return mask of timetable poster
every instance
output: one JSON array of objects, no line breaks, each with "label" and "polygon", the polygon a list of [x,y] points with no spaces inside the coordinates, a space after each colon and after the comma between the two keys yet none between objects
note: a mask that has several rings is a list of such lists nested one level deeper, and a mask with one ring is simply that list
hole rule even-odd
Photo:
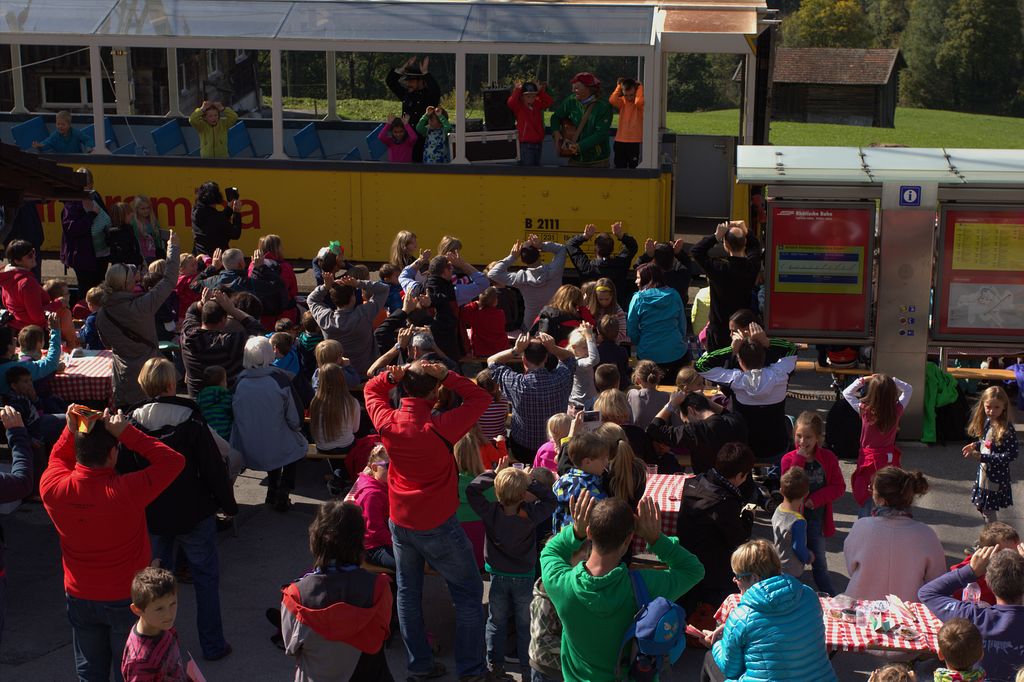
[{"label": "timetable poster", "polygon": [[936,309],[936,337],[965,340],[1011,340],[1024,337],[1024,207],[960,206],[943,207],[941,219],[941,250]]},{"label": "timetable poster", "polygon": [[868,316],[870,297],[870,257],[873,252],[875,204],[862,202],[833,204],[777,202],[770,205],[767,256],[768,295],[766,303],[766,323],[770,334],[802,335],[812,337],[863,338],[869,333]]}]

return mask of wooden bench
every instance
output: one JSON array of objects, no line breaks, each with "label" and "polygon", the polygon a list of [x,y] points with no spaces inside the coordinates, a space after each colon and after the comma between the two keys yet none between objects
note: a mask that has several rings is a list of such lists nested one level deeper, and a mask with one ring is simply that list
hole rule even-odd
[{"label": "wooden bench", "polygon": [[1011,370],[991,368],[991,369],[953,367],[949,367],[945,370],[952,376],[958,379],[995,381],[1012,380],[1016,378],[1015,373]]}]

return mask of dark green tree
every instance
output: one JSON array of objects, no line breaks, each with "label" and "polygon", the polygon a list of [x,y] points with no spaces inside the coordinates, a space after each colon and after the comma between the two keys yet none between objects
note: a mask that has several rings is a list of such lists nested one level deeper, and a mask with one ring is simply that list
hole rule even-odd
[{"label": "dark green tree", "polygon": [[857,0],[803,0],[799,10],[783,20],[783,36],[786,47],[830,47],[863,48],[870,47],[873,43],[872,29],[863,8]]},{"label": "dark green tree", "polygon": [[926,108],[951,109],[955,96],[953,85],[946,72],[938,66],[936,55],[946,36],[945,19],[953,7],[955,0],[911,0],[909,19],[901,41],[901,48],[908,67],[900,75],[900,99],[905,105]]},{"label": "dark green tree", "polygon": [[694,111],[716,109],[720,103],[713,66],[707,54],[671,54],[668,63],[668,110],[673,111]]},{"label": "dark green tree", "polygon": [[877,47],[886,48],[899,47],[901,36],[906,27],[910,10],[910,0],[867,0],[866,8]]},{"label": "dark green tree", "polygon": [[1017,0],[956,0],[944,22],[945,36],[936,53],[935,62],[939,70],[952,83],[952,106],[955,110],[979,113],[1001,114],[1009,112],[1019,86],[1021,71],[1021,11]]}]

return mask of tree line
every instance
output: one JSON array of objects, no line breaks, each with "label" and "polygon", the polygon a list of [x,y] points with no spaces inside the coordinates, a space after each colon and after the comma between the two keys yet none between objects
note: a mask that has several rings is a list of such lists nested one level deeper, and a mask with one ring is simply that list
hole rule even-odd
[{"label": "tree line", "polygon": [[775,0],[770,6],[782,12],[782,36],[786,47],[900,48],[907,65],[900,77],[900,102],[906,106],[977,113],[1024,116],[1024,0]]}]

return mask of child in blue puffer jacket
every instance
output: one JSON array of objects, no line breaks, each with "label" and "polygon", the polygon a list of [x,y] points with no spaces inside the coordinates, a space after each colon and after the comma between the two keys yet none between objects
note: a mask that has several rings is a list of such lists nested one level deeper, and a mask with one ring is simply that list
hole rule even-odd
[{"label": "child in blue puffer jacket", "polygon": [[758,539],[742,544],[732,555],[731,564],[741,596],[739,603],[728,615],[727,620],[713,632],[705,631],[706,643],[713,643],[711,651],[707,654],[701,676],[702,681],[770,682],[780,680],[800,680],[804,682],[836,682],[837,678],[828,657],[820,603],[815,591],[792,576],[782,574],[780,558],[773,545],[766,540]]}]

